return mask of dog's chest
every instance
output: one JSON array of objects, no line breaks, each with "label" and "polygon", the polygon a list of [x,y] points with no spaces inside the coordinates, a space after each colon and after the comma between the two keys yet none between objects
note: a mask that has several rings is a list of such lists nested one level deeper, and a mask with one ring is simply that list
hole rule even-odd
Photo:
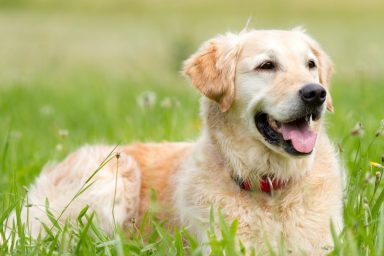
[{"label": "dog's chest", "polygon": [[317,201],[316,198],[307,198],[306,196],[310,191],[301,194],[293,192],[285,195],[278,194],[273,196],[266,194],[256,192],[254,193],[242,191],[238,199],[232,201],[231,206],[227,205],[224,209],[224,213],[229,221],[236,219],[239,221],[238,230],[239,238],[247,244],[258,247],[265,246],[266,239],[274,247],[279,245],[283,240],[288,250],[297,250],[298,248],[306,250],[313,250],[314,247],[320,247],[331,243],[329,234],[329,230],[331,217],[335,214],[334,210],[331,206],[327,207],[321,200]]}]

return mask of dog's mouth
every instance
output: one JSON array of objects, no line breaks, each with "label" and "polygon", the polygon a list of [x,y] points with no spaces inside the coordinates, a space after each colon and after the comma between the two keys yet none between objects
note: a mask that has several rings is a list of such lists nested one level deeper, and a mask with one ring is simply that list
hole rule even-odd
[{"label": "dog's mouth", "polygon": [[257,128],[267,142],[273,145],[282,147],[287,153],[294,155],[307,155],[311,153],[315,146],[317,135],[310,127],[312,121],[317,121],[320,117],[319,113],[314,112],[295,119],[284,121],[278,121],[266,113],[259,113],[255,115],[255,123]]}]

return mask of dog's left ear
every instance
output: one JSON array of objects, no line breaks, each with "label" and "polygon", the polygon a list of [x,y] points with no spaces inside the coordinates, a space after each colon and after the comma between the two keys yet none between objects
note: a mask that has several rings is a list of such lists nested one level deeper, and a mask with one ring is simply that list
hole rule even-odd
[{"label": "dog's left ear", "polygon": [[237,35],[231,33],[221,36],[219,36],[204,43],[200,49],[188,59],[184,63],[184,71],[191,80],[194,86],[204,95],[210,99],[216,101],[219,105],[222,112],[227,111],[231,106],[233,102],[235,94],[235,75],[237,58],[240,53],[240,48]]},{"label": "dog's left ear", "polygon": [[[319,61],[318,66],[320,83],[325,86],[329,89],[330,87],[330,80],[333,73],[333,65],[331,60],[329,57],[321,48],[317,47],[312,49]],[[327,101],[326,102],[326,107],[329,112],[333,112],[334,110],[331,96],[328,89]]]},{"label": "dog's left ear", "polygon": [[329,112],[333,112],[335,110],[334,109],[331,96],[329,92],[330,84],[330,80],[333,73],[333,65],[331,60],[329,56],[323,51],[318,43],[317,43],[312,39],[310,39],[310,43],[312,51],[315,55],[317,58],[319,62],[318,64],[319,76],[320,83],[326,87],[328,92],[326,103],[326,107]]}]

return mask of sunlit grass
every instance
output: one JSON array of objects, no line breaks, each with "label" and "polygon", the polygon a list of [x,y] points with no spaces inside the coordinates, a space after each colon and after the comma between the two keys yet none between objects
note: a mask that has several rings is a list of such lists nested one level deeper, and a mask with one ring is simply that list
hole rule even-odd
[{"label": "sunlit grass", "polygon": [[[86,143],[95,143],[124,144],[136,141],[192,140],[198,136],[200,125],[198,114],[198,95],[186,86],[184,90],[152,86],[151,81],[141,84],[129,81],[110,81],[113,85],[106,86],[94,75],[89,78],[88,83],[69,81],[66,87],[35,86],[30,87],[16,86],[1,89],[2,100],[0,106],[3,121],[0,125],[0,132],[6,136],[0,137],[1,153],[1,220],[5,219],[12,208],[19,209],[24,193],[23,185],[30,184],[46,162],[61,159],[69,152]],[[384,199],[383,186],[381,180],[384,149],[382,125],[380,121],[383,92],[374,90],[381,84],[360,87],[357,83],[354,90],[346,89],[350,85],[337,80],[334,84],[333,96],[336,112],[327,116],[327,124],[329,132],[341,150],[340,155],[347,169],[347,186],[345,204],[345,229],[341,237],[337,239],[335,254],[358,255],[365,253],[372,255],[380,255],[383,250],[383,218],[382,203]],[[139,237],[147,234],[135,233],[137,237],[127,236],[118,230],[114,237],[107,236],[92,222],[78,223],[79,229],[72,227],[69,223],[55,232],[50,232],[46,238],[33,242],[26,233],[24,238],[10,248],[15,252],[38,253],[60,252],[118,255],[120,251],[139,254],[156,253],[189,254],[193,251],[199,254],[203,249],[187,231],[174,228],[176,232],[169,232],[153,219],[149,223],[154,227],[149,241]],[[222,228],[226,235],[219,239],[213,235],[209,245],[215,252],[228,250],[232,252],[231,241],[237,241],[232,234],[235,224]],[[364,130],[357,137],[350,134],[356,122],[361,122]],[[83,211],[79,220],[93,218],[92,213]],[[22,226],[17,226],[18,232],[25,232]],[[179,242],[189,238],[189,245]]]}]

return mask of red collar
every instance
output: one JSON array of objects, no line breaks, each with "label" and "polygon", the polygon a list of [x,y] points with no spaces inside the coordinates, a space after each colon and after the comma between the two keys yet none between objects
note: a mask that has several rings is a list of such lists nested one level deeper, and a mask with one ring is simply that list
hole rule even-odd
[{"label": "red collar", "polygon": [[[264,176],[259,179],[259,187],[261,191],[270,194],[275,190],[277,190],[283,188],[287,183],[288,182],[276,179],[273,179],[267,176]],[[240,183],[238,179],[234,179],[239,185],[241,188],[247,191],[252,191],[256,190],[256,189],[252,187],[252,184],[249,179],[244,180],[246,181],[241,182]]]}]

